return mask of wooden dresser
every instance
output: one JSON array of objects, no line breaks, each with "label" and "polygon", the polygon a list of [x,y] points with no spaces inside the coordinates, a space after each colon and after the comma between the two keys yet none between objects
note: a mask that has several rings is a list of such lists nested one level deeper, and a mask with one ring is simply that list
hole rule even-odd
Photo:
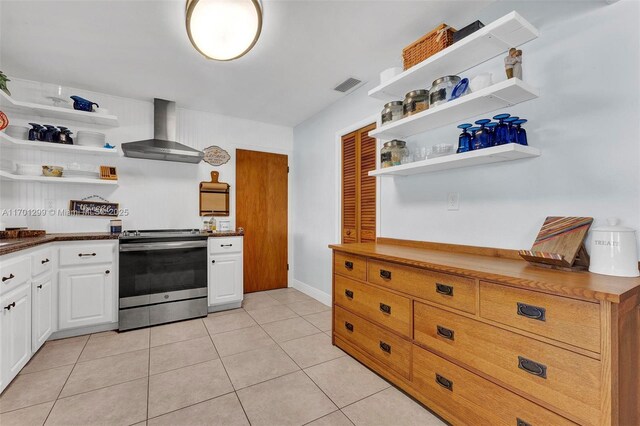
[{"label": "wooden dresser", "polygon": [[565,272],[534,267],[519,259],[514,251],[386,239],[379,238],[376,243],[333,245],[333,343],[413,396],[451,424],[519,425],[640,425],[640,279],[610,277],[582,272]]}]

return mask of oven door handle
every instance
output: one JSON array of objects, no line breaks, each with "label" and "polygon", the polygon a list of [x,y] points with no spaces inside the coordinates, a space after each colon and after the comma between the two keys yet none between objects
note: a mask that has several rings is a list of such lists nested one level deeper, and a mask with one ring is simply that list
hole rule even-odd
[{"label": "oven door handle", "polygon": [[191,248],[202,248],[207,247],[207,240],[198,240],[196,241],[188,241],[166,242],[139,243],[129,244],[120,244],[119,252],[125,252],[143,251],[158,250],[182,249]]}]

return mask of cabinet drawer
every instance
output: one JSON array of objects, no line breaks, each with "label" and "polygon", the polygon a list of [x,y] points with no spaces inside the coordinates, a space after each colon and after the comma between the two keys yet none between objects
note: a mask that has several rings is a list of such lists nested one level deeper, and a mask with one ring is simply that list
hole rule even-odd
[{"label": "cabinet drawer", "polygon": [[413,385],[426,399],[446,412],[445,417],[455,423],[463,424],[506,425],[512,426],[521,425],[574,425],[570,421],[491,382],[436,355],[424,349],[413,345]]},{"label": "cabinet drawer", "polygon": [[599,304],[556,296],[489,283],[480,282],[480,315],[485,318],[596,352],[600,353],[600,311]]},{"label": "cabinet drawer", "polygon": [[51,270],[52,265],[53,261],[53,253],[52,249],[48,248],[48,249],[39,250],[31,255],[31,266],[32,276],[35,277]]},{"label": "cabinet drawer", "polygon": [[412,303],[410,299],[348,279],[339,275],[335,275],[335,292],[334,299],[336,303],[379,324],[383,325],[409,338],[412,338],[412,327],[411,323],[412,315]]},{"label": "cabinet drawer", "polygon": [[85,265],[103,263],[109,263],[113,261],[113,244],[84,244],[82,245],[64,246],[59,249],[60,266],[75,265]]},{"label": "cabinet drawer", "polygon": [[410,367],[411,343],[391,333],[386,331],[370,322],[337,306],[334,306],[334,331],[338,336],[367,353],[380,362],[386,365],[409,380],[410,375]]},{"label": "cabinet drawer", "polygon": [[368,282],[388,287],[421,298],[470,313],[476,313],[477,287],[475,280],[467,278],[400,265],[369,259],[368,264]]},{"label": "cabinet drawer", "polygon": [[456,359],[525,393],[560,409],[590,424],[599,422],[600,412],[601,366],[599,361],[561,348],[440,309],[415,302],[414,307],[414,332],[415,340],[441,353]]},{"label": "cabinet drawer", "polygon": [[341,275],[364,281],[366,278],[366,266],[367,262],[366,258],[349,254],[338,252],[334,252],[334,272]]},{"label": "cabinet drawer", "polygon": [[211,254],[241,253],[243,249],[243,237],[229,237],[225,238],[219,237],[210,238],[208,243],[210,255]]},{"label": "cabinet drawer", "polygon": [[0,294],[16,288],[31,278],[30,264],[31,262],[29,255],[7,260],[0,260]]}]

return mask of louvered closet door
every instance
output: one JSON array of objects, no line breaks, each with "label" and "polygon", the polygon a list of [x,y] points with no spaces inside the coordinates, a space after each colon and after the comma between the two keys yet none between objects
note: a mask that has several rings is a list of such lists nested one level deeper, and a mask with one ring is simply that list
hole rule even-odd
[{"label": "louvered closet door", "polygon": [[376,216],[376,177],[368,177],[368,172],[376,168],[376,140],[368,136],[368,132],[375,129],[375,123],[342,137],[342,243],[369,242],[375,242]]}]

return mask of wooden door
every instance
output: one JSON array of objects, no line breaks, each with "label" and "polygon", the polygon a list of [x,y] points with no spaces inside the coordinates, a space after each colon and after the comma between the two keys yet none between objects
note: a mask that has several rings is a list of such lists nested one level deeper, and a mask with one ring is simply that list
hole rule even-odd
[{"label": "wooden door", "polygon": [[244,228],[244,293],[288,287],[288,157],[284,155],[244,150],[236,150],[236,226]]},{"label": "wooden door", "polygon": [[368,172],[376,169],[376,140],[367,134],[376,127],[375,123],[372,124],[342,137],[342,243],[369,242],[375,242],[376,236],[376,178],[368,176]]}]

